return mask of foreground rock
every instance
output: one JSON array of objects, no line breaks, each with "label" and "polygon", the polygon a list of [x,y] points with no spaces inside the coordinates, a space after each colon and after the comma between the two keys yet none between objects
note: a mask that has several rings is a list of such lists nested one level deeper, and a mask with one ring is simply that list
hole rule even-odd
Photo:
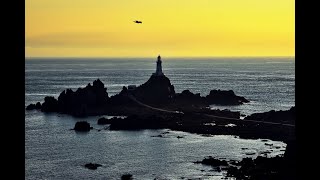
[{"label": "foreground rock", "polygon": [[296,141],[288,141],[288,142],[284,156],[278,156],[270,158],[259,156],[255,159],[249,158],[244,158],[240,161],[229,160],[229,162],[222,160],[216,159],[210,156],[200,161],[194,163],[201,163],[201,164],[213,166],[217,171],[221,170],[220,166],[224,166],[223,168],[227,170],[226,178],[231,177],[238,179],[261,180],[273,179],[271,180],[292,180],[296,179],[296,157],[297,159],[296,152]]},{"label": "foreground rock", "polygon": [[[255,159],[247,158],[242,159],[242,161],[238,162],[237,166],[232,166],[228,168],[227,172],[227,176],[230,177],[234,177],[237,179],[280,179],[287,179],[287,177],[291,177],[291,175],[290,174],[286,174],[284,170],[288,164],[287,165],[283,157],[277,156],[272,158],[268,158],[259,156]],[[293,173],[295,172],[290,172]]]},{"label": "foreground rock", "polygon": [[74,127],[74,130],[77,131],[82,132],[86,132],[91,131],[89,130],[93,128],[89,126],[91,125],[87,122],[85,121],[80,121],[76,123]]},{"label": "foreground rock", "polygon": [[85,167],[92,170],[96,170],[98,166],[99,167],[103,165],[100,164],[92,163],[87,163],[89,164],[85,164]]}]

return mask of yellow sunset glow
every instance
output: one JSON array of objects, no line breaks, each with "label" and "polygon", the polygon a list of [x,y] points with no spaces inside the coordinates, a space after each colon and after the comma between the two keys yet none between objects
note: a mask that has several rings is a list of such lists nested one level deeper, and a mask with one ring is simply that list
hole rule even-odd
[{"label": "yellow sunset glow", "polygon": [[[294,56],[295,8],[294,0],[170,0],[37,0],[26,0],[26,16],[25,29],[26,37],[25,41],[26,57],[144,57],[153,57],[159,54],[172,57],[179,56],[189,57],[198,56]],[[143,24],[135,24],[133,20],[141,20]]]}]

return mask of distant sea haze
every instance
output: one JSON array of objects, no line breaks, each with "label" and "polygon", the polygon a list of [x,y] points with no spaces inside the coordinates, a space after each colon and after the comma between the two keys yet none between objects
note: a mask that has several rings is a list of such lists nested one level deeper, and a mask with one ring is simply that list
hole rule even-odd
[{"label": "distant sea haze", "polygon": [[[213,58],[215,59],[203,58],[196,59],[188,58],[172,58],[170,59],[162,58],[163,73],[168,77],[175,88],[176,93],[188,89],[195,93],[201,93],[201,95],[207,95],[213,89],[233,90],[238,95],[243,96],[251,101],[249,104],[238,106],[213,106],[213,108],[228,109],[235,110],[247,115],[252,113],[273,110],[286,110],[295,105],[295,65],[294,58],[279,58],[262,57],[258,58]],[[96,58],[64,59],[59,58],[37,59],[28,58],[25,62],[25,85],[26,89],[25,104],[34,103],[38,101],[43,101],[44,97],[48,95],[58,97],[59,93],[68,88],[75,90],[80,87],[84,87],[88,84],[99,78],[105,85],[110,96],[120,92],[123,86],[134,85],[139,85],[147,81],[151,74],[155,72],[156,64],[156,58],[113,58],[99,59]]]}]

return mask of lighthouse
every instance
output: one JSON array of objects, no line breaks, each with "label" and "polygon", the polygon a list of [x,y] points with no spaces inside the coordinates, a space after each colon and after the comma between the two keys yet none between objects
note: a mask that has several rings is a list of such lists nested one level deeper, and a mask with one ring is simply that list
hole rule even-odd
[{"label": "lighthouse", "polygon": [[157,58],[156,67],[156,72],[152,74],[154,75],[157,76],[163,76],[164,75],[162,71],[162,64],[161,57],[160,54]]}]

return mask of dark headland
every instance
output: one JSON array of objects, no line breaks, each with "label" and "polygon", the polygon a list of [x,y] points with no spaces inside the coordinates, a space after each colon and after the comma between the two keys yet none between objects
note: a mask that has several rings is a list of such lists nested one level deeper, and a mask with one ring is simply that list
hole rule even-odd
[{"label": "dark headland", "polygon": [[[95,116],[100,115],[123,116],[128,116],[125,118],[113,118],[107,122],[110,126],[110,130],[128,130],[151,129],[160,129],[164,128],[206,135],[235,135],[241,138],[264,139],[269,139],[283,141],[288,144],[284,163],[293,162],[295,157],[295,107],[285,111],[272,111],[253,114],[240,120],[240,112],[233,112],[229,110],[211,110],[208,106],[213,104],[226,105],[239,105],[250,102],[246,98],[235,94],[232,90],[211,90],[207,96],[202,96],[186,90],[176,94],[174,86],[167,77],[163,74],[161,66],[161,59],[159,55],[157,62],[156,71],[144,84],[137,86],[131,85],[122,89],[118,94],[112,96],[108,96],[107,89],[102,81],[96,79],[91,86],[90,82],[85,88],[79,88],[75,91],[68,89],[61,92],[57,99],[48,96],[44,98],[44,103],[29,104],[26,108],[28,110],[38,109],[45,113],[52,112],[67,114],[78,117]],[[242,176],[236,169],[231,169],[230,174]]]}]

